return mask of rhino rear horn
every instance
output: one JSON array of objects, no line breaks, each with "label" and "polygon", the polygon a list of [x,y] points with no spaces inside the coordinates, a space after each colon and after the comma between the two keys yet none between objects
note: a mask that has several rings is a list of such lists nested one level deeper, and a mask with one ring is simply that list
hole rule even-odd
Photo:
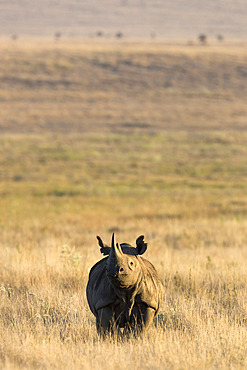
[{"label": "rhino rear horn", "polygon": [[144,242],[144,235],[139,236],[136,240],[136,246],[137,246],[136,248],[139,255],[143,254],[147,249],[147,244],[148,243]]},{"label": "rhino rear horn", "polygon": [[121,256],[123,253],[121,246],[120,247],[118,243],[116,243],[116,246],[119,254],[120,252]]}]

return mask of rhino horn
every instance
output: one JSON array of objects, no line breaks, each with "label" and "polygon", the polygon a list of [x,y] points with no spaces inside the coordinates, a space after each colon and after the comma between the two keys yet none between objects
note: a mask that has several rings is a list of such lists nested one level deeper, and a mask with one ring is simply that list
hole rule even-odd
[{"label": "rhino horn", "polygon": [[121,245],[120,247],[118,243],[117,242],[116,247],[118,251],[118,253],[117,251],[118,255],[123,255],[123,250],[122,252]]},{"label": "rhino horn", "polygon": [[123,253],[121,248],[118,244],[118,242],[115,246],[114,236],[114,232],[112,235],[111,249],[110,254],[110,258],[115,259],[113,258],[117,259],[121,258],[121,256]]}]

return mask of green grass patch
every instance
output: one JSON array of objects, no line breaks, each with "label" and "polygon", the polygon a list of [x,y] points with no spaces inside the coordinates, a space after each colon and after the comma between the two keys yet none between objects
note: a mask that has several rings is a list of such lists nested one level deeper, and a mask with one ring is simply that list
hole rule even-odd
[{"label": "green grass patch", "polygon": [[[169,202],[175,202],[178,207],[181,200],[185,205],[181,214],[192,214],[197,215],[203,208],[208,213],[242,217],[246,216],[246,206],[233,206],[234,199],[244,199],[247,193],[246,177],[247,135],[243,133],[234,133],[228,137],[225,133],[211,132],[206,134],[198,133],[189,133],[181,132],[152,135],[115,135],[111,134],[71,135],[15,136],[7,135],[0,140],[0,159],[1,169],[0,198],[15,199],[21,201],[27,197],[50,199],[61,198],[61,202],[69,198],[75,203],[81,198],[105,198],[109,200],[113,197],[125,199],[136,198],[137,202],[148,202],[150,197],[161,202],[161,214],[168,214],[164,209]],[[223,204],[214,208],[209,204]]]}]

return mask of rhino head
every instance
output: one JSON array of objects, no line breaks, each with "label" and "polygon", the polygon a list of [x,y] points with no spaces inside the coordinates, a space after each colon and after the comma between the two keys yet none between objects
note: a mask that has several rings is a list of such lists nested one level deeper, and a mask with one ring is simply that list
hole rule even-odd
[{"label": "rhino head", "polygon": [[[114,234],[113,232],[111,246],[107,263],[106,268],[107,276],[110,281],[115,287],[128,289],[136,285],[139,279],[141,272],[141,268],[138,260],[137,253],[133,254],[129,254],[128,251],[132,251],[133,248],[127,245],[123,244],[119,245],[115,243],[114,238]],[[123,251],[126,246],[125,253]],[[146,243],[145,246],[146,249]]]}]

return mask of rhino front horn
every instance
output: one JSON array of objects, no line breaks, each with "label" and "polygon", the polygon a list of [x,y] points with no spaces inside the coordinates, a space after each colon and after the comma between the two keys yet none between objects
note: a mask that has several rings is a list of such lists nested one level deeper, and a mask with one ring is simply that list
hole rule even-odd
[{"label": "rhino front horn", "polygon": [[115,244],[114,237],[114,231],[112,235],[111,248],[114,248]]},{"label": "rhino front horn", "polygon": [[110,258],[116,258],[116,259],[120,257],[123,253],[120,246],[119,247],[118,242],[115,246],[114,234],[113,232],[112,236],[111,249],[110,254]]},{"label": "rhino front horn", "polygon": [[111,247],[110,252],[110,258],[112,259],[116,258],[116,252],[115,245],[114,236],[114,232],[112,235]]}]

